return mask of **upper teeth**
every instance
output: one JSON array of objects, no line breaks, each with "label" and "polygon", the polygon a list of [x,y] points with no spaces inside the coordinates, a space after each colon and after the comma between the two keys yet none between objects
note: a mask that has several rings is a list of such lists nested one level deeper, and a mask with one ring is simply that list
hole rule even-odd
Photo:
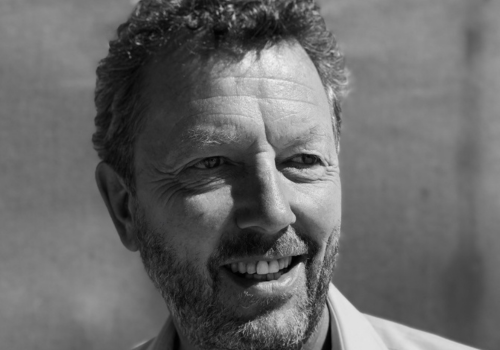
[{"label": "upper teeth", "polygon": [[244,274],[255,274],[266,275],[272,273],[276,273],[290,265],[292,257],[288,257],[269,261],[241,262],[233,263],[229,266],[233,272],[238,272]]}]

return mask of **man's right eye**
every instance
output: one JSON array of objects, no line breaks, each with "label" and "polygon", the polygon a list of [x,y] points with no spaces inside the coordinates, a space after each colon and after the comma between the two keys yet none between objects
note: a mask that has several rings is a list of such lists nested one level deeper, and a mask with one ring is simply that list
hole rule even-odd
[{"label": "man's right eye", "polygon": [[199,169],[213,169],[218,167],[226,163],[225,159],[221,157],[217,156],[218,157],[212,157],[206,158],[194,164],[193,167]]}]

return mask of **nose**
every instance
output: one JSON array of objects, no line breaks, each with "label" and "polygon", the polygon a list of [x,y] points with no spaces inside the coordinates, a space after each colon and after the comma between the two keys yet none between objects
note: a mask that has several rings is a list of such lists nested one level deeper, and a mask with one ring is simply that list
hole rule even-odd
[{"label": "nose", "polygon": [[267,159],[260,161],[247,172],[241,184],[242,189],[238,200],[239,204],[236,210],[236,224],[241,229],[253,229],[260,232],[274,234],[295,222],[296,218],[291,208],[290,203],[291,194],[289,189],[284,182],[285,178],[277,169],[274,160]]}]

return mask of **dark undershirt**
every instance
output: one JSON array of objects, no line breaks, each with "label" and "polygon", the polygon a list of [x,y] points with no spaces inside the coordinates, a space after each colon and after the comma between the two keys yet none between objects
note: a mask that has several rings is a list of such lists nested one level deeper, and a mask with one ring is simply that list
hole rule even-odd
[{"label": "dark undershirt", "polygon": [[[335,350],[331,348],[332,343],[331,332],[331,328],[329,324],[329,327],[328,331],[322,350]],[[331,319],[330,322],[331,324]]]}]

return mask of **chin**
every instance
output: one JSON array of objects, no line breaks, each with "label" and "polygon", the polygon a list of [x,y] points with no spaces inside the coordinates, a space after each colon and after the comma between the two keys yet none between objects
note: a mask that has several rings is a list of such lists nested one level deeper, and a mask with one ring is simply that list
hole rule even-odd
[{"label": "chin", "polygon": [[222,349],[263,350],[300,349],[305,341],[309,338],[309,329],[311,320],[304,306],[286,309],[282,308],[267,313],[252,320],[239,325],[233,324],[227,324],[227,330],[219,333],[214,337],[198,343],[201,348],[208,349]]}]

